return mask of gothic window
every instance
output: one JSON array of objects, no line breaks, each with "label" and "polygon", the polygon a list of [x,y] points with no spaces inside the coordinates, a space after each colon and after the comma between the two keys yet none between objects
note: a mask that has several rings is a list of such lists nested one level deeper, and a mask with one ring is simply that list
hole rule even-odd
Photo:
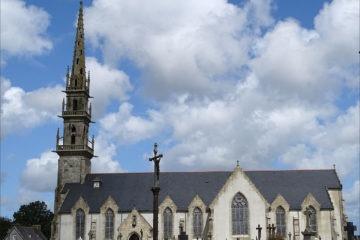
[{"label": "gothic window", "polygon": [[83,69],[81,67],[80,69],[80,73],[82,76],[83,72]]},{"label": "gothic window", "polygon": [[313,208],[315,207],[309,206],[310,215],[309,216],[309,221],[310,229],[315,232],[317,232],[317,221],[316,210]]},{"label": "gothic window", "polygon": [[76,59],[76,64],[80,63],[79,62],[79,58]]},{"label": "gothic window", "polygon": [[202,232],[202,212],[200,208],[196,207],[193,212],[193,226],[194,238],[201,238]]},{"label": "gothic window", "polygon": [[110,209],[108,209],[105,214],[105,239],[113,239],[114,233],[114,212]]},{"label": "gothic window", "polygon": [[283,237],[287,236],[286,235],[286,224],[285,215],[285,211],[283,207],[280,206],[276,208],[276,227],[277,235]]},{"label": "gothic window", "polygon": [[83,210],[82,209],[78,209],[76,212],[76,239],[79,239],[81,236],[81,239],[84,239],[85,225],[85,214]]},{"label": "gothic window", "polygon": [[248,203],[246,199],[241,193],[237,193],[234,197],[232,203],[232,234],[235,235],[245,235],[249,234],[248,228],[249,222],[249,216]]},{"label": "gothic window", "polygon": [[170,239],[172,238],[173,232],[173,214],[171,209],[170,208],[166,208],[164,211],[163,215],[164,223],[164,238],[165,240]]},{"label": "gothic window", "polygon": [[77,87],[77,77],[76,79],[75,77],[74,82],[75,87]]},{"label": "gothic window", "polygon": [[72,133],[76,133],[76,129],[74,125],[72,125],[71,130]]}]

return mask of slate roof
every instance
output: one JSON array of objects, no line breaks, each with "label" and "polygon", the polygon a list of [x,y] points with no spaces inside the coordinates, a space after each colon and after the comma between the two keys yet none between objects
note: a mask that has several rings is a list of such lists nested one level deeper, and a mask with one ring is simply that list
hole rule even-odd
[{"label": "slate roof", "polygon": [[[47,240],[47,239],[40,230],[34,227],[16,226],[14,226],[9,232],[7,236],[13,231],[16,230],[19,235],[21,235],[21,238],[24,240]],[[7,239],[6,237],[5,239]]]},{"label": "slate roof", "polygon": [[[153,181],[153,173],[110,173],[108,174],[88,174],[83,184],[73,183],[65,185],[64,191],[69,191],[60,210],[60,213],[70,213],[72,208],[81,195],[90,207],[90,213],[98,213],[103,203],[110,196],[117,202],[120,212],[130,212],[134,207],[141,212],[152,212],[152,192],[150,191]],[[301,209],[301,204],[308,193],[312,193],[320,204],[322,209],[332,209],[333,207],[326,188],[333,189],[341,189],[342,187],[335,170],[286,170],[284,171],[244,171],[245,173],[255,185],[267,201],[271,203],[279,193],[286,199],[289,204],[291,209]],[[187,211],[188,206],[196,195],[199,195],[207,206],[212,202],[229,177],[233,173],[228,171],[221,172],[162,172],[160,178],[160,186],[161,188],[159,202],[161,203],[168,194],[176,205],[179,211]],[[92,181],[97,178],[101,179],[102,183],[100,189],[94,189]]]}]

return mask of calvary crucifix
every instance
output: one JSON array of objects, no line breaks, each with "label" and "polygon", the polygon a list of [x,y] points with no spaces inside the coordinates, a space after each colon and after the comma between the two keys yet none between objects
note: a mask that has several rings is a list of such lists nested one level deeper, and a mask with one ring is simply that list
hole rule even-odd
[{"label": "calvary crucifix", "polygon": [[149,161],[153,161],[154,163],[154,187],[159,187],[159,183],[160,167],[160,161],[163,156],[164,155],[160,154],[158,156],[158,149],[157,151],[158,145],[156,142],[154,145],[154,151],[153,149],[154,156],[151,158],[149,158]]},{"label": "calvary crucifix", "polygon": [[162,154],[158,154],[157,146],[158,148],[158,146],[156,142],[154,145],[154,149],[153,151],[154,155],[151,159],[150,157],[149,160],[154,162],[154,185],[151,190],[153,193],[153,240],[158,240],[158,212],[160,185],[159,179],[160,175],[160,161],[163,156]]}]

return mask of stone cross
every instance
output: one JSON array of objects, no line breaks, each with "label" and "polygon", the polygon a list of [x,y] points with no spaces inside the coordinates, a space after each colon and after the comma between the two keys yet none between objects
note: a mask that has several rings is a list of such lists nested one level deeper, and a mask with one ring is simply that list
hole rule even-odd
[{"label": "stone cross", "polygon": [[291,236],[292,236],[291,232],[288,233],[289,240],[291,240]]},{"label": "stone cross", "polygon": [[256,229],[258,233],[258,236],[256,238],[257,240],[261,240],[261,234],[262,228],[259,223]]},{"label": "stone cross", "polygon": [[354,236],[354,234],[357,229],[357,228],[354,224],[353,226],[353,222],[347,222],[347,224],[344,228],[345,231],[347,232],[348,240],[352,240],[355,239]]},{"label": "stone cross", "polygon": [[271,237],[272,232],[272,228],[270,224],[268,224],[267,228],[268,234],[268,238],[269,240],[272,236]]},{"label": "stone cross", "polygon": [[160,167],[160,161],[163,156],[164,155],[160,154],[158,156],[158,149],[157,151],[158,145],[156,142],[154,145],[154,151],[153,149],[154,156],[151,158],[149,158],[149,161],[153,161],[154,163],[154,175],[155,173],[154,180],[154,187],[159,187],[159,183]]}]

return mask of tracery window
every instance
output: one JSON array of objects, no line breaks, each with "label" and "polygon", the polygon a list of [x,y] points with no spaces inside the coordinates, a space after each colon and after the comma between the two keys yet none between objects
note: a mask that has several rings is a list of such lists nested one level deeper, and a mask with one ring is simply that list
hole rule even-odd
[{"label": "tracery window", "polygon": [[166,208],[164,211],[163,215],[164,223],[164,238],[165,240],[170,239],[172,238],[173,232],[173,214],[171,209],[170,208]]},{"label": "tracery window", "polygon": [[310,208],[308,208],[310,212],[309,218],[309,222],[310,228],[312,231],[317,232],[317,222],[316,211],[314,207],[310,206],[308,207]]},{"label": "tracery window", "polygon": [[84,239],[85,223],[85,213],[82,209],[78,209],[76,212],[76,239],[79,239],[81,236],[81,239]]},{"label": "tracery window", "polygon": [[249,222],[249,215],[248,202],[246,198],[240,193],[237,193],[234,197],[232,203],[232,234],[235,235],[245,235],[249,234],[248,228]]},{"label": "tracery window", "polygon": [[110,209],[108,209],[105,214],[105,239],[113,239],[114,233],[114,212]]},{"label": "tracery window", "polygon": [[276,208],[276,231],[278,236],[285,237],[286,235],[286,226],[285,209],[281,206],[280,206]]},{"label": "tracery window", "polygon": [[193,212],[193,226],[194,238],[201,238],[203,225],[203,219],[202,212],[200,208],[196,207]]}]

